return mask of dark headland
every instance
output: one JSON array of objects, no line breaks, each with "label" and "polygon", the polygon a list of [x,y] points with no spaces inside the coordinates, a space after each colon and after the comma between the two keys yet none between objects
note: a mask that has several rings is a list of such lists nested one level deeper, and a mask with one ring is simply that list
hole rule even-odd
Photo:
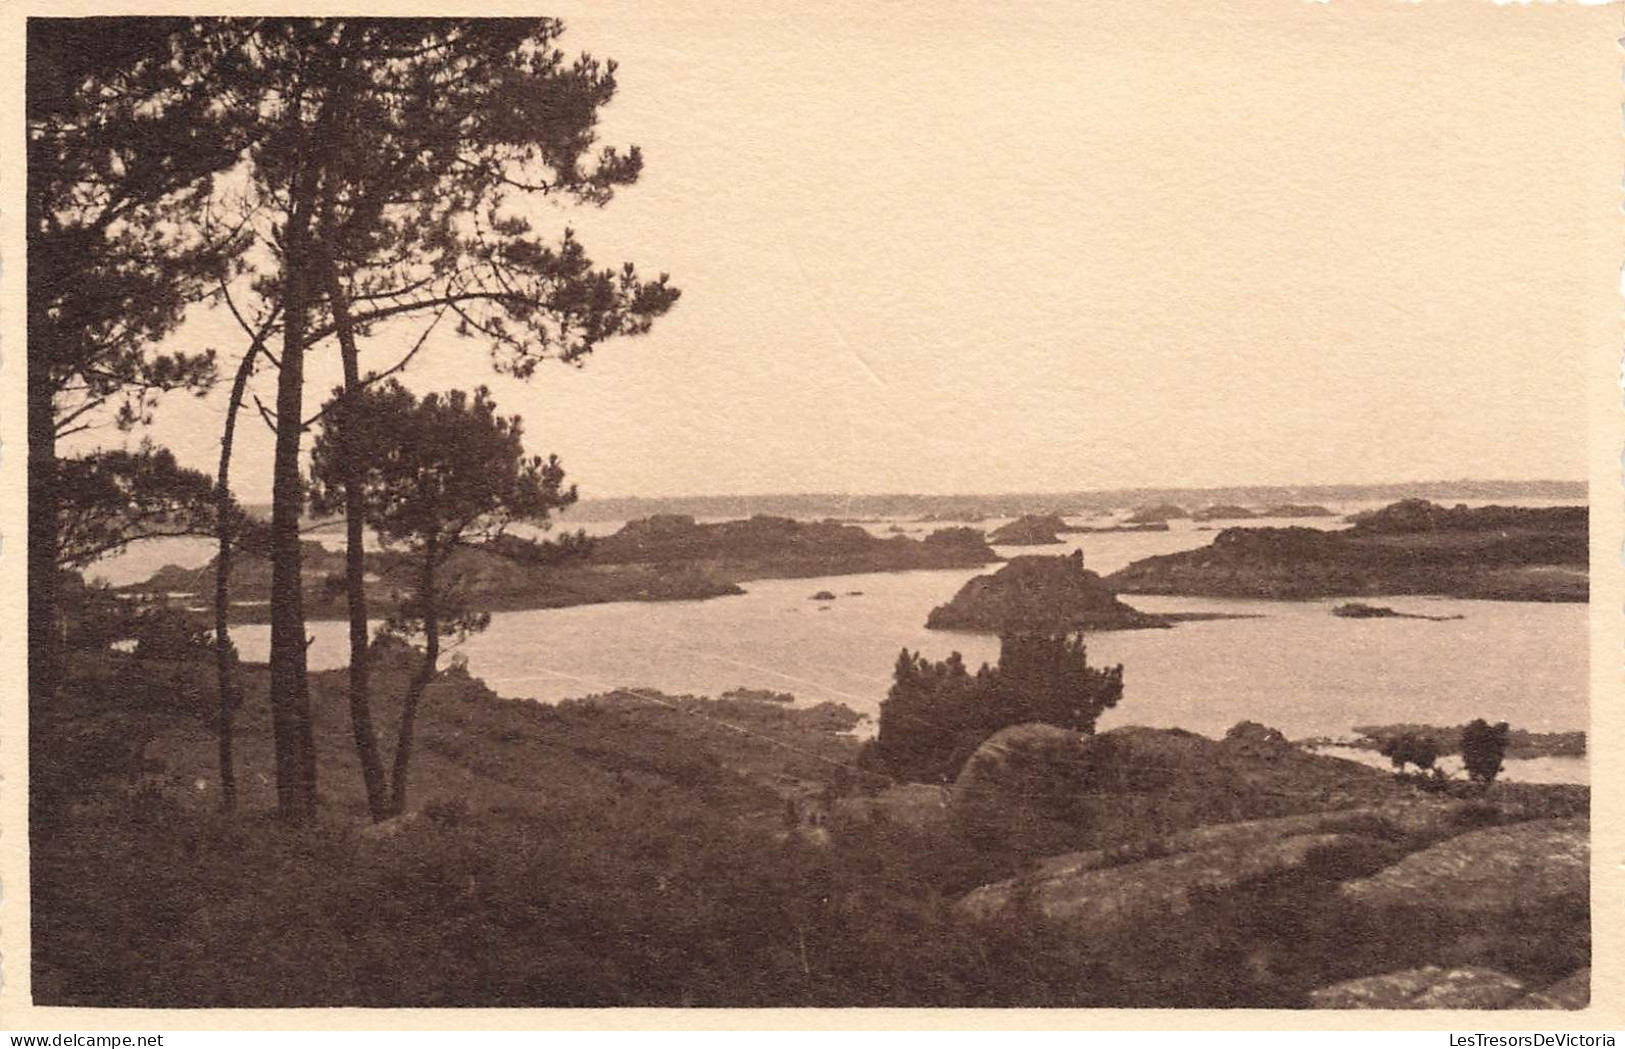
[{"label": "dark headland", "polygon": [[[805,578],[877,572],[978,567],[999,560],[977,529],[942,528],[920,539],[898,535],[880,539],[858,526],[763,516],[712,524],[681,515],[661,515],[631,522],[612,535],[560,547],[507,536],[495,543],[458,551],[447,569],[458,578],[471,608],[481,611],[506,611],[623,601],[696,600],[742,593],[739,583],[765,578]],[[307,540],[304,555],[304,585],[307,617],[314,620],[344,617],[344,553]],[[253,621],[264,616],[270,589],[270,563],[262,557],[238,556],[231,569],[235,619]],[[386,551],[367,553],[370,604],[386,614],[412,571],[407,557]],[[128,590],[153,594],[204,593],[213,584],[213,561],[199,570],[168,566]]]},{"label": "dark headland", "polygon": [[1211,546],[1137,561],[1106,579],[1118,593],[1165,594],[1242,598],[1305,599],[1345,596],[1424,595],[1515,601],[1587,601],[1589,552],[1586,507],[1443,507],[1424,500],[1406,500],[1355,518],[1347,530],[1327,531],[1301,527],[1228,528],[1218,533]]}]

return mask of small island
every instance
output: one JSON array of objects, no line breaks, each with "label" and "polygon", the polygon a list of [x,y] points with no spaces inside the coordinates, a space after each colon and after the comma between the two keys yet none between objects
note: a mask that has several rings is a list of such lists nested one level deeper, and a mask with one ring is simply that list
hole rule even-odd
[{"label": "small island", "polygon": [[928,629],[1002,634],[1014,632],[1059,632],[1159,628],[1171,626],[1170,618],[1141,612],[1121,602],[1098,574],[1084,568],[1081,551],[1064,557],[1023,556],[1012,559],[991,575],[977,576],[966,583],[951,601],[932,610],[926,624]]},{"label": "small island", "polygon": [[1319,518],[1335,516],[1334,512],[1324,506],[1286,503],[1269,506],[1259,516],[1278,518]]},{"label": "small island", "polygon": [[1193,521],[1203,522],[1227,520],[1248,519],[1258,516],[1252,510],[1246,507],[1235,505],[1217,505],[1195,510],[1190,516]]},{"label": "small island", "polygon": [[1123,524],[1107,526],[1073,526],[1069,530],[1075,533],[1099,534],[1120,533],[1167,532],[1171,529],[1165,520],[1140,524]]},{"label": "small island", "polygon": [[1188,518],[1190,514],[1183,508],[1173,503],[1165,503],[1138,508],[1125,519],[1126,524],[1141,524],[1164,523],[1172,519]]},{"label": "small island", "polygon": [[1442,507],[1424,500],[1405,500],[1357,517],[1348,529],[1332,531],[1301,527],[1232,527],[1218,532],[1210,546],[1140,560],[1113,574],[1107,581],[1118,593],[1163,594],[1288,600],[1389,595],[1429,595],[1488,600],[1574,602],[1587,601],[1589,551],[1586,507]]},{"label": "small island", "polygon": [[1434,615],[1400,612],[1386,606],[1378,606],[1356,602],[1352,602],[1338,605],[1332,609],[1332,615],[1343,618],[1362,619],[1396,618],[1439,622],[1465,619],[1464,615]]},{"label": "small island", "polygon": [[1063,543],[1059,533],[1069,532],[1073,528],[1057,515],[1023,515],[993,531],[988,537],[988,543],[995,545],[1049,545]]}]

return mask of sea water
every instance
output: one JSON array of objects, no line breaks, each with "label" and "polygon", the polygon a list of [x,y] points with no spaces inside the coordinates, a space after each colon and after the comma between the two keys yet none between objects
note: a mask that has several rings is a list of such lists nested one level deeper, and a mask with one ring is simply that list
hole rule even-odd
[{"label": "sea water", "polygon": [[[1402,597],[1374,599],[1398,611],[1463,617],[1446,621],[1395,618],[1351,619],[1331,615],[1336,600],[1290,602],[1125,594],[1127,602],[1147,612],[1224,612],[1250,617],[1185,623],[1166,629],[1104,632],[1088,636],[1090,662],[1124,665],[1125,699],[1101,718],[1101,729],[1130,724],[1183,728],[1215,736],[1242,719],[1261,722],[1294,737],[1347,737],[1357,725],[1407,722],[1452,726],[1479,717],[1534,731],[1583,730],[1587,725],[1587,605]],[[742,686],[792,692],[802,704],[833,700],[875,717],[902,648],[940,659],[957,650],[972,667],[998,658],[994,637],[925,630],[926,616],[972,576],[997,569],[986,568],[864,574],[744,583],[746,594],[703,601],[627,602],[495,614],[488,630],[447,651],[500,695],[549,702],[620,688],[648,687],[671,693],[714,695]],[[1062,545],[998,548],[1002,555],[1066,553],[1082,547],[1088,566],[1105,575],[1139,558],[1206,545],[1215,533],[1178,521],[1168,532],[1072,533]],[[309,622],[311,669],[342,667],[349,656],[344,622]],[[1532,763],[1508,762],[1508,777],[1580,782],[1586,776],[1584,759],[1546,759]],[[232,632],[245,660],[266,659],[270,631],[266,625],[242,625]],[[929,530],[946,524],[866,522],[879,535],[894,527]],[[1338,527],[1336,519],[1245,522]],[[813,600],[821,590],[836,594],[834,600]]]}]

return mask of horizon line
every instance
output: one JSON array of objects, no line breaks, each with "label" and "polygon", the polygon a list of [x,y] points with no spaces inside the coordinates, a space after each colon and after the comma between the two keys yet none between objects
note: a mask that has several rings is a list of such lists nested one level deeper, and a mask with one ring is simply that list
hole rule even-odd
[{"label": "horizon line", "polygon": [[[1040,490],[970,491],[937,492],[894,490],[855,492],[825,490],[795,491],[762,491],[743,493],[715,493],[583,495],[575,506],[602,502],[636,500],[655,502],[680,500],[859,499],[905,498],[936,499],[1050,498],[1168,492],[1179,492],[1195,494],[1247,490],[1292,490],[1309,492],[1331,489],[1398,489],[1473,485],[1490,486],[1578,486],[1589,489],[1589,479],[1530,478],[1484,478],[1462,477],[1414,481],[1280,483],[1242,483],[1207,485],[1186,485],[1170,484]],[[243,506],[269,506],[273,501],[268,498],[242,502]],[[567,515],[569,507],[559,512]]]},{"label": "horizon line", "polygon": [[761,491],[738,493],[697,492],[659,495],[627,494],[582,496],[579,503],[614,500],[631,500],[821,498],[875,498],[898,497],[925,498],[977,498],[1048,497],[1145,492],[1220,492],[1252,489],[1305,490],[1348,488],[1379,489],[1391,488],[1474,485],[1491,486],[1525,486],[1552,485],[1589,487],[1589,479],[1533,478],[1461,478],[1374,482],[1244,483],[1192,485],[1168,484],[1147,484],[1075,488],[930,492],[926,491],[886,490],[857,492],[833,490]]}]

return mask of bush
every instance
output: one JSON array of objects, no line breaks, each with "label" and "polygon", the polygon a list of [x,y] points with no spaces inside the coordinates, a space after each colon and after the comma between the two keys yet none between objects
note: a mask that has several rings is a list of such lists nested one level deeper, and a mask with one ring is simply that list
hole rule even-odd
[{"label": "bush", "polygon": [[58,610],[64,619],[66,647],[80,651],[106,651],[116,642],[128,637],[133,614],[128,602],[119,599],[112,589],[104,584],[86,584],[75,574],[63,573]]},{"label": "bush", "polygon": [[900,779],[928,782],[950,781],[978,745],[1001,728],[1027,723],[1043,723],[1090,734],[1100,714],[1119,703],[1123,690],[1121,666],[1099,669],[1088,666],[1083,638],[1073,635],[1013,634],[1003,637],[998,666],[984,665],[972,676],[958,652],[938,663],[903,650],[896,665],[893,685],[881,705],[879,728],[873,756],[878,766]]},{"label": "bush", "polygon": [[65,645],[75,651],[107,651],[119,642],[133,643],[133,651],[141,659],[174,660],[189,659],[212,649],[212,634],[203,624],[202,619],[179,608],[149,600],[126,599],[104,584],[85,585],[74,576],[65,576],[62,609],[65,628]]},{"label": "bush", "polygon": [[1461,739],[1461,749],[1466,770],[1472,779],[1487,786],[1495,781],[1501,770],[1509,732],[1509,724],[1503,721],[1492,726],[1482,719],[1476,719],[1463,728]]},{"label": "bush", "polygon": [[1397,770],[1402,772],[1406,764],[1414,764],[1420,770],[1425,770],[1433,767],[1440,753],[1440,747],[1434,739],[1412,733],[1405,733],[1384,739],[1379,748],[1379,753],[1388,758]]}]

